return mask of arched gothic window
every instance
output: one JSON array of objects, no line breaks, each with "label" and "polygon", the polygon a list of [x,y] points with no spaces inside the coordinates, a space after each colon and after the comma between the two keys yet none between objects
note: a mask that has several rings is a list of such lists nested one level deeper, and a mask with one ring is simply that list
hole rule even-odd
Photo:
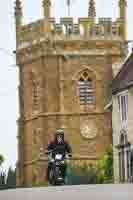
[{"label": "arched gothic window", "polygon": [[94,80],[93,80],[89,77],[89,73],[86,71],[82,73],[79,79],[78,86],[79,84],[79,91],[80,101],[80,105],[91,105],[95,103],[94,88]]}]

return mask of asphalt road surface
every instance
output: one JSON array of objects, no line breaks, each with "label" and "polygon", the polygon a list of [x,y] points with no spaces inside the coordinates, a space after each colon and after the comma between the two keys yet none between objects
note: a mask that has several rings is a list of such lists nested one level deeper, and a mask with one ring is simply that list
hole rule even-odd
[{"label": "asphalt road surface", "polygon": [[98,185],[78,186],[70,186],[52,187],[40,188],[20,189],[12,190],[0,191],[0,200],[133,200],[133,184],[128,185],[124,184],[122,185]]}]

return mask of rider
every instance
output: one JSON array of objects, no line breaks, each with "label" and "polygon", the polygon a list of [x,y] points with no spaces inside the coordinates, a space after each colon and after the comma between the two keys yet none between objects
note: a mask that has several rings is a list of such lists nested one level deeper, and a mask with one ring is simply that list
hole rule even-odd
[{"label": "rider", "polygon": [[[58,129],[55,134],[54,141],[50,142],[47,147],[47,153],[51,153],[52,151],[52,157],[54,157],[56,153],[56,152],[61,153],[65,158],[66,154],[71,156],[72,152],[71,146],[64,140],[64,133],[63,129]],[[47,180],[49,176],[49,172],[51,168],[52,164],[51,162],[48,163],[47,176]],[[65,169],[64,170],[65,172]]]}]

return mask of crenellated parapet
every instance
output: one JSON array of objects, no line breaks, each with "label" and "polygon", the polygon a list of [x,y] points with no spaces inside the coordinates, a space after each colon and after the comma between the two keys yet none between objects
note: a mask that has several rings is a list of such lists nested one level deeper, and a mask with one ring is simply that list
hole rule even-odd
[{"label": "crenellated parapet", "polygon": [[47,40],[47,38],[50,38],[55,41],[72,40],[107,40],[114,41],[119,40],[126,41],[127,37],[126,30],[126,10],[127,4],[126,0],[119,0],[119,17],[114,21],[113,22],[111,18],[100,18],[96,20],[96,12],[95,3],[97,3],[93,0],[89,1],[88,13],[88,17],[78,19],[77,23],[75,23],[73,18],[68,17],[62,18],[61,17],[60,22],[57,23],[55,18],[51,18],[51,11],[52,1],[50,0],[43,0],[43,11],[44,15],[42,19],[33,23],[27,25],[23,25],[22,22],[22,15],[21,0],[16,0],[15,13],[16,23],[17,49],[25,48],[34,44],[34,45],[43,41]]},{"label": "crenellated parapet", "polygon": [[122,40],[123,36],[121,30],[121,23],[122,23],[121,19],[118,19],[114,22],[112,22],[111,18],[99,18],[99,19],[98,23],[93,23],[93,19],[91,17],[89,18],[80,18],[78,19],[78,23],[74,23],[73,18],[62,18],[60,19],[60,23],[56,23],[55,19],[50,17],[49,22],[49,32],[45,32],[44,27],[44,21],[43,19],[38,21],[37,22],[26,25],[20,27],[18,34],[17,43],[19,48],[23,48],[29,45],[45,40],[48,36],[53,38],[53,40],[79,40],[77,39],[86,40]]}]

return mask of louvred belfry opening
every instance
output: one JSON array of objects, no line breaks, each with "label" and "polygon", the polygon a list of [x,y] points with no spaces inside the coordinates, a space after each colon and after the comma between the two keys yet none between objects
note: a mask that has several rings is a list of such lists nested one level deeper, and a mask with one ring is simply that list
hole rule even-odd
[{"label": "louvred belfry opening", "polygon": [[80,101],[80,105],[89,105],[94,104],[94,82],[93,80],[89,78],[89,74],[86,72],[84,72],[81,76],[79,80],[79,87]]}]

